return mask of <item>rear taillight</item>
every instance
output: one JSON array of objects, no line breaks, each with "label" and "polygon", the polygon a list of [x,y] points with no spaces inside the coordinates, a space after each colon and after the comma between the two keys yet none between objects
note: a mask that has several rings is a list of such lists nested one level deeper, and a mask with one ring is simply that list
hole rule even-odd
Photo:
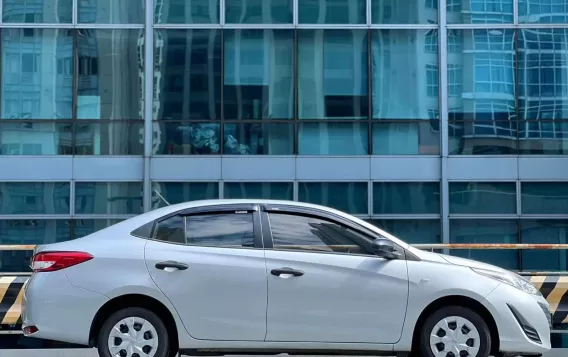
[{"label": "rear taillight", "polygon": [[34,273],[41,272],[50,272],[64,269],[93,259],[93,256],[84,252],[45,252],[36,254],[32,259],[31,264],[31,268]]}]

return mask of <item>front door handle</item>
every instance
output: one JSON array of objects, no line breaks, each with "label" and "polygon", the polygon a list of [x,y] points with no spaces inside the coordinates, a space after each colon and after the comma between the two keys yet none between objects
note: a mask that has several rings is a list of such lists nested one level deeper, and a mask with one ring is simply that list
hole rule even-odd
[{"label": "front door handle", "polygon": [[291,268],[285,267],[284,268],[276,269],[271,270],[271,274],[275,276],[286,275],[292,275],[295,277],[303,276],[304,274],[304,272],[300,270],[296,270]]},{"label": "front door handle", "polygon": [[180,270],[184,270],[188,269],[189,266],[186,264],[174,261],[167,261],[163,262],[160,262],[155,264],[156,269],[164,270],[167,268],[172,268]]}]

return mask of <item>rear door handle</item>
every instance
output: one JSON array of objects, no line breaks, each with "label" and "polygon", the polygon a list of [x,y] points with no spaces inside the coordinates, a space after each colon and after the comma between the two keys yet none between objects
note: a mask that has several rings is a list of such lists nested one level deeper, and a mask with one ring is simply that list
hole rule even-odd
[{"label": "rear door handle", "polygon": [[284,268],[276,269],[271,270],[271,274],[275,276],[286,275],[292,275],[295,277],[303,276],[304,274],[304,272],[300,270],[296,270],[291,268],[285,267]]},{"label": "rear door handle", "polygon": [[189,266],[186,264],[174,261],[167,261],[163,262],[160,262],[155,264],[156,269],[164,270],[168,268],[172,268],[180,270],[184,270],[188,269]]}]

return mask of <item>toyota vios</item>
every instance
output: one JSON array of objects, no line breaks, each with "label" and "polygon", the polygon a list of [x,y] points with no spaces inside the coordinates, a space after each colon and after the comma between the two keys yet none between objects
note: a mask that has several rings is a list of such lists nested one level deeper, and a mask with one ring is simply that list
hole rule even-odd
[{"label": "toyota vios", "polygon": [[238,200],[212,200],[173,205],[140,215],[80,239],[37,247],[31,264],[34,272],[25,289],[23,308],[24,335],[97,347],[101,357],[169,357],[179,353],[194,355],[253,354],[363,354],[392,355],[396,352],[428,357],[486,357],[490,355],[540,355],[550,349],[550,315],[548,303],[533,285],[518,275],[487,264],[419,250],[362,220],[326,207],[286,201]]}]

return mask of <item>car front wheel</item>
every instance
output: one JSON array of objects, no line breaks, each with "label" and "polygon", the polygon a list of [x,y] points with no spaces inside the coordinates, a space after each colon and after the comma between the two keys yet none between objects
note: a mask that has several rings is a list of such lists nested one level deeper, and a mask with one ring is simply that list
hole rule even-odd
[{"label": "car front wheel", "polygon": [[97,346],[99,353],[101,357],[167,357],[169,353],[168,333],[166,327],[159,317],[147,309],[133,307],[120,310],[112,314],[104,323],[98,337]]},{"label": "car front wheel", "polygon": [[459,306],[451,306],[440,309],[428,317],[422,329],[420,344],[421,356],[428,357],[488,357],[491,349],[491,336],[489,328],[486,322],[476,313],[470,309]]}]

